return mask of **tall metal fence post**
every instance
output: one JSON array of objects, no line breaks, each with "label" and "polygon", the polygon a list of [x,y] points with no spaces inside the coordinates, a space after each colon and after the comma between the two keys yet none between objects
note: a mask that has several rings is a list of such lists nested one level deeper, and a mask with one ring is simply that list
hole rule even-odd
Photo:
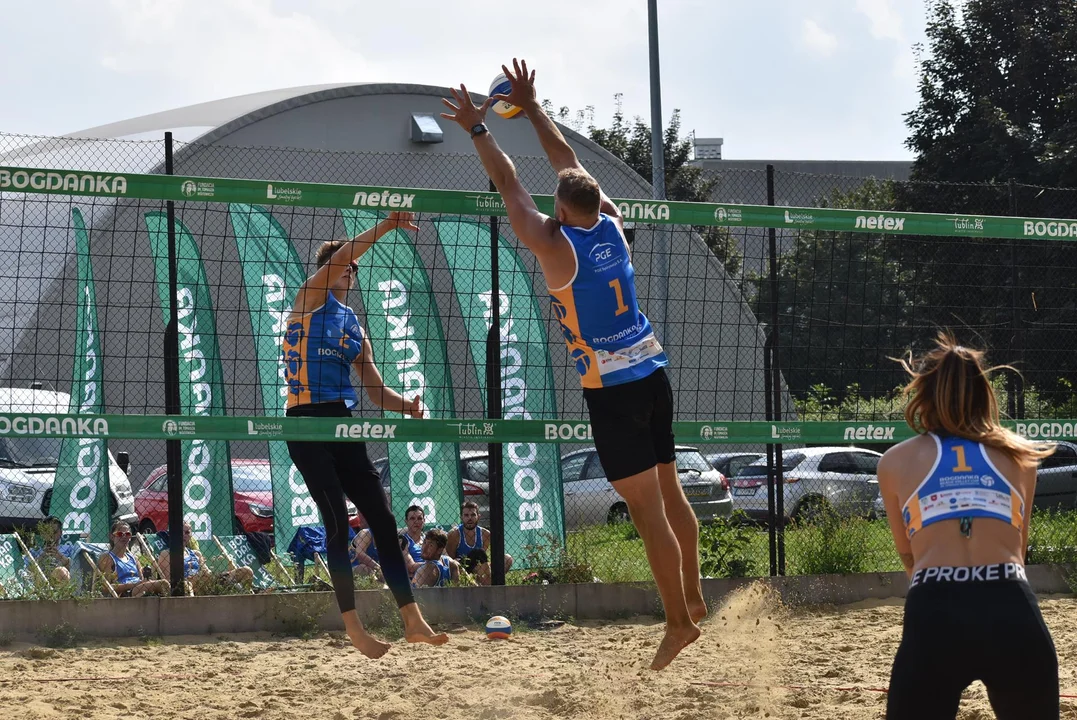
[{"label": "tall metal fence post", "polygon": [[[1013,345],[1017,355],[1018,368],[1022,366],[1024,358],[1024,341],[1019,307],[1020,299],[1020,277],[1016,250],[1017,240],[1010,240],[1011,279],[1012,293],[1012,319]],[[1024,381],[1021,375],[1011,371],[1009,377],[1010,383],[1010,400],[1008,409],[1010,413],[1010,417],[1016,419],[1025,419],[1025,411]],[[1016,217],[1018,213],[1018,206],[1016,196],[1016,187],[1014,182],[1011,178],[1008,183],[1008,208],[1010,217]]]},{"label": "tall metal fence post", "polygon": [[[169,274],[169,297],[168,301],[169,321],[165,330],[164,344],[165,408],[166,415],[180,415],[178,309],[177,305],[178,283],[178,264],[175,227],[175,203],[169,199],[166,203],[168,268]],[[170,566],[168,570],[173,595],[180,596],[184,594],[182,471],[181,440],[166,440],[169,547]],[[165,173],[173,176],[173,140],[171,132],[165,132]]]},{"label": "tall metal fence post", "polygon": [[[768,539],[769,561],[769,576],[777,576],[777,547],[776,534],[774,445],[769,443],[766,446],[768,501]],[[773,421],[773,397],[771,393],[771,387],[772,381],[771,372],[772,334],[768,334],[764,346],[764,354],[763,358],[764,370],[765,416],[768,422]]]},{"label": "tall metal fence post", "polygon": [[[652,177],[652,199],[657,200],[666,200],[664,161],[664,139],[661,103],[660,63],[657,8],[657,0],[648,0],[648,27],[650,82]],[[658,339],[664,342],[668,315],[669,270],[671,238],[669,228],[659,224],[654,226],[654,241],[656,269],[655,273],[658,283],[656,298],[657,312],[655,318],[659,323]]]},{"label": "tall metal fence post", "polygon": [[[487,417],[493,420],[502,418],[502,392],[500,358],[501,352],[499,261],[499,221],[497,216],[490,216],[491,258],[491,326],[487,335],[486,353]],[[503,559],[505,554],[505,532],[503,490],[503,444],[491,442],[488,446],[489,461],[488,466],[491,543],[491,585],[505,585],[505,571]],[[496,192],[496,188],[491,181],[489,186],[490,192]]]},{"label": "tall metal fence post", "polygon": [[[776,230],[769,228],[769,260],[771,299],[771,329],[769,337],[771,346],[771,386],[774,420],[780,423],[782,419],[781,394],[779,303],[779,284],[778,280]],[[773,474],[775,487],[774,520],[777,550],[777,573],[785,576],[784,498],[783,455],[781,442],[773,444],[774,458]],[[767,175],[767,201],[770,206],[775,206],[774,165],[768,164],[766,169]]]}]

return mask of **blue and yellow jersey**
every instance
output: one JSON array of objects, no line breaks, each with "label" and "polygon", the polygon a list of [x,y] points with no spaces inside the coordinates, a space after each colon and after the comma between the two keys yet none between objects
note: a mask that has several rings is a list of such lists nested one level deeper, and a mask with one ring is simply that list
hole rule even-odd
[{"label": "blue and yellow jersey", "polygon": [[655,337],[648,319],[639,309],[634,284],[634,271],[625,239],[615,221],[605,214],[600,214],[598,222],[590,228],[562,226],[560,230],[571,246],[576,258],[576,273],[565,287],[550,290],[550,297],[568,347],[584,388],[599,388],[631,382],[646,377],[659,368],[668,365],[668,358]]},{"label": "blue and yellow jersey", "polygon": [[350,366],[361,353],[363,334],[355,313],[329,292],[325,304],[313,311],[299,316],[288,324],[282,345],[284,378],[288,391],[287,408],[314,403],[344,401],[349,409],[358,403],[350,376]]},{"label": "blue and yellow jersey", "polygon": [[903,506],[902,517],[910,538],[923,527],[943,520],[984,517],[996,519],[1012,525],[1020,531],[1024,525],[1022,497],[990,460],[984,446],[980,443],[956,437],[943,437],[929,433],[936,443],[937,453],[935,464],[924,480]]}]

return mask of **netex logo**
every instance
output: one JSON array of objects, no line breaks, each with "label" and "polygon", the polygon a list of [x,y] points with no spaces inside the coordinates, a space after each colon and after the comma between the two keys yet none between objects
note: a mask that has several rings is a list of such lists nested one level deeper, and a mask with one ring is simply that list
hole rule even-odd
[{"label": "netex logo", "polygon": [[902,231],[906,218],[899,216],[889,216],[881,214],[877,216],[869,216],[861,215],[856,217],[855,228],[862,229],[878,229],[892,231]]},{"label": "netex logo", "polygon": [[869,424],[865,426],[855,426],[847,427],[844,432],[843,439],[848,441],[855,440],[894,440],[895,427],[882,427]]},{"label": "netex logo", "polygon": [[337,424],[334,437],[339,438],[362,439],[395,439],[396,424],[390,425],[366,421],[362,422]]}]

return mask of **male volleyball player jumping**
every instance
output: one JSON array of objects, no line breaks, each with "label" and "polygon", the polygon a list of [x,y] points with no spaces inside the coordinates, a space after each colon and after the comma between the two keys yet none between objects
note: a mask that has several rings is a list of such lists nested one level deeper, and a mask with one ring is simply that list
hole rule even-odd
[{"label": "male volleyball player jumping", "polygon": [[[536,101],[533,70],[529,75],[525,62],[514,61],[515,73],[503,68],[512,86],[509,95],[492,97],[476,108],[463,85],[451,91],[456,103],[442,100],[452,112],[441,114],[470,133],[484,168],[504,200],[511,226],[523,245],[534,253],[543,272],[571,356],[580,375],[596,448],[607,477],[625,501],[644,545],[666,613],[666,632],[650,667],[660,670],[701,633],[697,623],[707,612],[700,585],[697,520],[682,490],[675,465],[672,390],[664,369],[669,361],[637,303],[632,263],[620,212],[578,161],[577,156]],[[558,178],[553,219],[540,212],[518,178],[512,161],[501,151],[484,122],[487,109],[499,98],[521,108],[530,120]]]}]

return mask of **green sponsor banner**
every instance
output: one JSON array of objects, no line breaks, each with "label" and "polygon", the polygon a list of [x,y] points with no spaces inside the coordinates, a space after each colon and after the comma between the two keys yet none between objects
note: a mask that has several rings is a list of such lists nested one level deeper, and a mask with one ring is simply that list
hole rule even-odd
[{"label": "green sponsor banner", "polygon": [[[486,346],[495,301],[499,311],[502,416],[506,419],[530,420],[557,416],[554,387],[546,329],[530,278],[513,249],[500,237],[498,251],[500,296],[493,298],[489,226],[463,218],[439,218],[434,221],[466,325],[475,373],[485,402],[486,394]],[[503,450],[505,551],[517,558],[525,557],[528,546],[546,545],[546,535],[564,540],[563,501],[559,448],[555,445],[545,445],[526,440],[509,443]],[[468,436],[471,441],[484,441],[484,436]],[[461,435],[469,425],[461,422]]]},{"label": "green sponsor banner", "polygon": [[[503,202],[497,193],[345,185],[138,174],[107,174],[68,169],[47,169],[0,166],[0,191],[183,201],[205,201],[314,207],[392,210],[489,216],[506,214]],[[804,230],[1009,239],[1077,240],[1077,220],[833,209],[619,199],[614,201],[627,220],[644,223],[710,226],[778,228]],[[553,196],[534,195],[539,210],[553,214]]]},{"label": "green sponsor banner", "polygon": [[[211,297],[198,246],[188,229],[177,219],[175,223],[178,286],[176,301],[178,309],[180,406],[183,413],[198,417],[224,416],[226,412],[223,380]],[[211,535],[232,535],[234,511],[229,445],[226,441],[197,438],[182,441],[183,483],[183,518],[191,523],[193,536],[200,541],[211,541]],[[169,321],[169,275],[167,215],[152,211],[145,216],[154,263],[163,321],[167,325]]]},{"label": "green sponsor banner", "polygon": [[[240,258],[256,354],[256,362],[264,412],[275,418],[284,416],[287,393],[281,347],[287,322],[296,293],[306,278],[305,269],[284,230],[266,208],[234,203],[228,210]],[[274,543],[279,553],[284,553],[299,527],[323,524],[319,512],[301,476],[292,463],[285,441],[270,441],[268,445],[274,521]],[[254,439],[277,427],[276,420],[271,423],[252,421],[248,422],[248,434]]]},{"label": "green sponsor banner", "polygon": [[[110,491],[107,441],[95,438],[69,438],[61,441],[49,513],[61,520],[64,533],[80,534],[91,542],[107,542],[109,534],[109,503]],[[77,310],[72,379],[69,413],[83,415],[99,415],[104,411],[102,355],[88,233],[81,211],[75,207],[72,212],[77,262]]]},{"label": "green sponsor banner", "polygon": [[[367,333],[376,363],[387,386],[409,399],[420,393],[428,411],[427,418],[452,418],[454,410],[454,399],[441,320],[424,266],[406,231],[395,230],[380,239],[359,259],[358,284],[366,311]],[[458,444],[423,441],[391,444],[388,450],[392,487],[392,510],[397,518],[403,519],[407,507],[414,505],[423,507],[427,525],[446,525],[458,522],[462,497]],[[373,211],[343,210],[343,217],[347,233],[353,237],[376,224],[379,218]],[[404,424],[422,424],[427,421],[404,418]]]},{"label": "green sponsor banner", "polygon": [[[307,441],[380,441],[392,443],[422,441],[440,442],[525,443],[590,443],[590,423],[583,420],[490,420],[430,419],[421,423],[392,421],[380,418],[297,418],[185,416],[102,415],[89,417],[67,414],[34,414],[0,413],[0,437],[114,437],[140,439],[164,439],[249,440],[248,422],[265,423],[273,439]],[[903,422],[816,422],[710,421],[706,422],[674,422],[674,433],[687,444],[839,444],[895,443],[915,435]],[[1017,421],[1002,421],[1002,425],[1031,440],[1077,440],[1077,419],[1032,419]]]}]

